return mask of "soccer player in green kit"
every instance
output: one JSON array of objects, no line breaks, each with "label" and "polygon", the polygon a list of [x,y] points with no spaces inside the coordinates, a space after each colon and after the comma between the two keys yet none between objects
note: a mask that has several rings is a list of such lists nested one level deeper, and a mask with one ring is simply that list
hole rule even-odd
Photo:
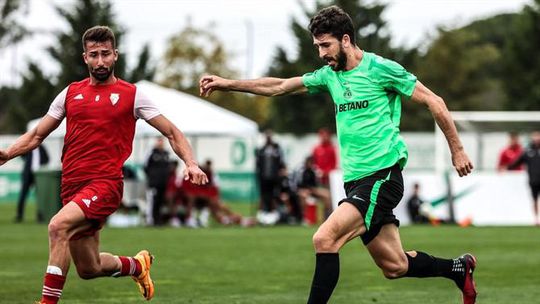
[{"label": "soccer player in green kit", "polygon": [[339,251],[348,241],[360,237],[377,265],[386,278],[393,279],[405,277],[443,277],[453,280],[462,292],[464,304],[475,303],[477,294],[473,277],[477,259],[469,253],[454,259],[439,258],[420,251],[403,251],[398,229],[399,222],[392,212],[403,196],[403,182],[401,171],[407,162],[407,150],[399,131],[402,95],[428,107],[445,136],[451,153],[453,166],[461,177],[471,173],[473,166],[464,150],[452,119],[442,98],[435,94],[397,63],[360,49],[355,43],[355,31],[351,18],[340,7],[332,6],[322,10],[312,18],[309,27],[320,57],[327,62],[326,66],[302,76],[285,79],[265,77],[253,80],[232,80],[213,75],[202,77],[200,81],[200,94],[207,97],[215,90],[247,92],[267,96],[273,96],[306,92],[313,93],[324,91],[330,93],[335,104],[335,112],[346,196],[313,236],[313,242],[316,253],[316,264],[308,304],[327,303],[337,283],[339,275]]}]

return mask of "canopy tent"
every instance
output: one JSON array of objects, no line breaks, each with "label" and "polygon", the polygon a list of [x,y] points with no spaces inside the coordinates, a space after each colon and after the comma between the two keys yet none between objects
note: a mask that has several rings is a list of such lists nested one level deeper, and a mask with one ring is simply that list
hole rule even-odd
[{"label": "canopy tent", "polygon": [[[193,136],[202,135],[209,136],[242,135],[247,136],[258,134],[258,127],[255,122],[235,113],[208,102],[202,99],[176,90],[163,87],[147,81],[141,81],[137,83],[137,87],[154,101],[162,113],[187,135]],[[139,122],[137,126],[136,135],[159,135],[159,132],[148,124]]]},{"label": "canopy tent", "polygon": [[[241,136],[252,136],[258,134],[258,127],[255,122],[235,113],[208,102],[202,99],[176,90],[163,87],[148,81],[141,81],[136,84],[139,89],[152,99],[162,113],[181,130],[188,136],[228,136],[232,135]],[[157,136],[161,134],[158,131],[143,121],[138,121],[134,137]],[[56,131],[50,134],[50,137],[63,137],[65,134],[65,119]],[[27,129],[29,130],[35,127],[40,119],[31,120],[27,125]]]}]

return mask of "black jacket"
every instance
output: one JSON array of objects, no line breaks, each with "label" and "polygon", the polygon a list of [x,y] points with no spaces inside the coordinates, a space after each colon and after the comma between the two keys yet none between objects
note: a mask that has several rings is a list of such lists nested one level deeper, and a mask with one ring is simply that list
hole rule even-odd
[{"label": "black jacket", "polygon": [[527,170],[529,178],[529,183],[533,185],[540,185],[540,146],[536,146],[531,143],[524,151],[519,158],[507,167],[510,169],[517,167],[524,163],[527,167]]},{"label": "black jacket", "polygon": [[[22,157],[24,162],[22,174],[24,176],[29,176],[33,174],[32,168],[33,156],[33,150],[32,150],[22,155]],[[38,149],[40,157],[40,165],[44,165],[48,164],[49,160],[49,156],[45,148],[44,147],[40,145],[37,149]]]},{"label": "black jacket", "polygon": [[170,169],[169,153],[164,150],[154,148],[148,157],[145,163],[144,170],[146,174],[148,185],[151,187],[165,187],[167,183],[168,178]]},{"label": "black jacket", "polygon": [[284,162],[283,153],[280,147],[277,143],[266,143],[265,145],[256,151],[256,169],[258,178],[262,180],[279,180],[279,169],[284,166]]}]

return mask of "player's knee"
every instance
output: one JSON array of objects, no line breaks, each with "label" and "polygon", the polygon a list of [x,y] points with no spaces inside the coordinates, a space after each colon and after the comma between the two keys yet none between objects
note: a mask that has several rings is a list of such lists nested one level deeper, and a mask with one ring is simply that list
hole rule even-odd
[{"label": "player's knee", "polygon": [[327,233],[326,233],[318,231],[313,235],[312,241],[316,252],[335,252],[340,248],[337,248],[335,240]]},{"label": "player's knee", "polygon": [[48,226],[48,231],[49,237],[52,241],[56,241],[67,240],[67,231],[66,227],[62,223],[62,222],[53,218],[50,222]]},{"label": "player's knee", "polygon": [[407,270],[407,262],[399,261],[386,261],[388,262],[383,262],[380,266],[384,276],[388,279],[395,279],[403,277],[406,274]]}]

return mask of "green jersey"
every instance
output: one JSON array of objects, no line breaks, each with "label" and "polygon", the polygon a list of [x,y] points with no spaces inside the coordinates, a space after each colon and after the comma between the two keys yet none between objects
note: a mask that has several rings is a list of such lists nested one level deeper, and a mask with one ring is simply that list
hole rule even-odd
[{"label": "green jersey", "polygon": [[340,148],[341,166],[344,174],[343,178],[345,182],[360,179],[377,171],[391,166],[397,163],[403,168],[407,161],[408,152],[405,144],[399,133],[399,128],[401,112],[401,96],[411,97],[416,83],[416,76],[408,72],[398,63],[365,51],[361,62],[354,69],[347,71],[333,71],[330,66],[325,66],[313,72],[303,75],[303,83],[310,93],[317,93],[325,90],[330,93],[335,105],[337,132]]}]

